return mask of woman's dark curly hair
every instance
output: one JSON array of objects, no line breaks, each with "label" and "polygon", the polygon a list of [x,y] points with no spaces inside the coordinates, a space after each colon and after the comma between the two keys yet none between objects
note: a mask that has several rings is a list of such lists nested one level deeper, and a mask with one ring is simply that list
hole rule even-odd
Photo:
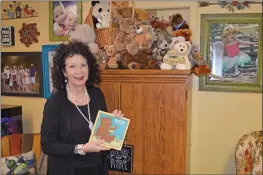
[{"label": "woman's dark curly hair", "polygon": [[65,88],[66,83],[65,82],[65,77],[63,73],[64,70],[65,72],[65,61],[68,57],[72,57],[73,55],[78,54],[82,55],[87,61],[87,62],[89,69],[89,75],[88,80],[86,83],[87,87],[88,86],[92,85],[94,83],[96,84],[100,82],[100,75],[99,66],[97,63],[95,58],[90,51],[88,47],[88,46],[83,43],[74,41],[75,42],[70,42],[67,44],[61,44],[56,48],[54,57],[53,58],[52,78],[52,82],[55,89],[60,90],[64,88]]}]

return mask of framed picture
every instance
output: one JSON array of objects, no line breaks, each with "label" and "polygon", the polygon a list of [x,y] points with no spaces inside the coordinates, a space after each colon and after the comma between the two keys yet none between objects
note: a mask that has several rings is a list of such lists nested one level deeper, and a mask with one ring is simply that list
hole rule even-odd
[{"label": "framed picture", "polygon": [[123,144],[129,125],[130,121],[130,119],[123,117],[117,117],[110,113],[104,112],[99,110],[97,116],[96,120],[93,127],[89,141],[104,140],[103,146],[117,150],[121,151]]},{"label": "framed picture", "polygon": [[262,39],[262,14],[245,14],[207,14],[201,15],[201,52],[205,57],[212,70],[211,74],[200,78],[199,86],[199,90],[204,91],[214,91],[237,92],[247,92],[262,93]]},{"label": "framed picture", "polygon": [[42,69],[42,61],[41,52],[2,52],[1,67],[1,94],[8,96],[17,96],[38,97],[43,97]]},{"label": "framed picture", "polygon": [[82,14],[81,9],[82,11],[81,5],[82,5],[80,1],[51,1],[53,2],[49,2],[49,29],[50,41],[67,41],[69,38],[71,32],[75,30],[77,24],[81,24],[82,20]]},{"label": "framed picture", "polygon": [[56,49],[58,45],[42,45],[42,57],[43,75],[44,93],[44,97],[47,98],[50,96],[54,89],[53,88],[51,72],[51,70],[53,66],[53,57],[55,53],[55,49]]},{"label": "framed picture", "polygon": [[13,26],[10,26],[6,27],[2,27],[1,30],[1,42],[2,46],[14,46],[15,44],[14,32],[14,28]]}]

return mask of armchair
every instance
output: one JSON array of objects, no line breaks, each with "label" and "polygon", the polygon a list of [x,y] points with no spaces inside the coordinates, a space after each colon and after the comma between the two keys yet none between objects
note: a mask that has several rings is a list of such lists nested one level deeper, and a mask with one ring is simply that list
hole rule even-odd
[{"label": "armchair", "polygon": [[253,131],[241,137],[236,146],[235,160],[236,168],[236,172],[238,175],[245,174],[262,175],[262,131]]}]

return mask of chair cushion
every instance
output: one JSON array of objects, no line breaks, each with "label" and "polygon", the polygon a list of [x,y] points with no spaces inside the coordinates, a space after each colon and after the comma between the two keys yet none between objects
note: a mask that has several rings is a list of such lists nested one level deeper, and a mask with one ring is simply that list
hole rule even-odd
[{"label": "chair cushion", "polygon": [[1,174],[36,174],[36,165],[35,161],[34,152],[33,151],[29,151],[31,152],[20,154],[18,155],[1,158]]}]

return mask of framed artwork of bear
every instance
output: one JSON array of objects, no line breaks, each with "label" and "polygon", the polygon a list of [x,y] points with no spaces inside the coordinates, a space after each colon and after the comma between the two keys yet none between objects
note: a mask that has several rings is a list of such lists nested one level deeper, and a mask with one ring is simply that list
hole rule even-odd
[{"label": "framed artwork of bear", "polygon": [[262,22],[262,18],[261,14],[203,14],[201,17],[201,26],[202,31],[200,35],[201,45],[201,53],[205,56],[206,60],[212,71],[210,75],[204,76],[200,78],[199,86],[199,90],[204,91],[214,91],[237,92],[247,92],[262,93]]},{"label": "framed artwork of bear", "polygon": [[53,1],[49,3],[49,40],[52,41],[67,41],[69,38],[71,32],[75,30],[77,24],[81,24],[82,20],[82,3],[79,1]]}]

